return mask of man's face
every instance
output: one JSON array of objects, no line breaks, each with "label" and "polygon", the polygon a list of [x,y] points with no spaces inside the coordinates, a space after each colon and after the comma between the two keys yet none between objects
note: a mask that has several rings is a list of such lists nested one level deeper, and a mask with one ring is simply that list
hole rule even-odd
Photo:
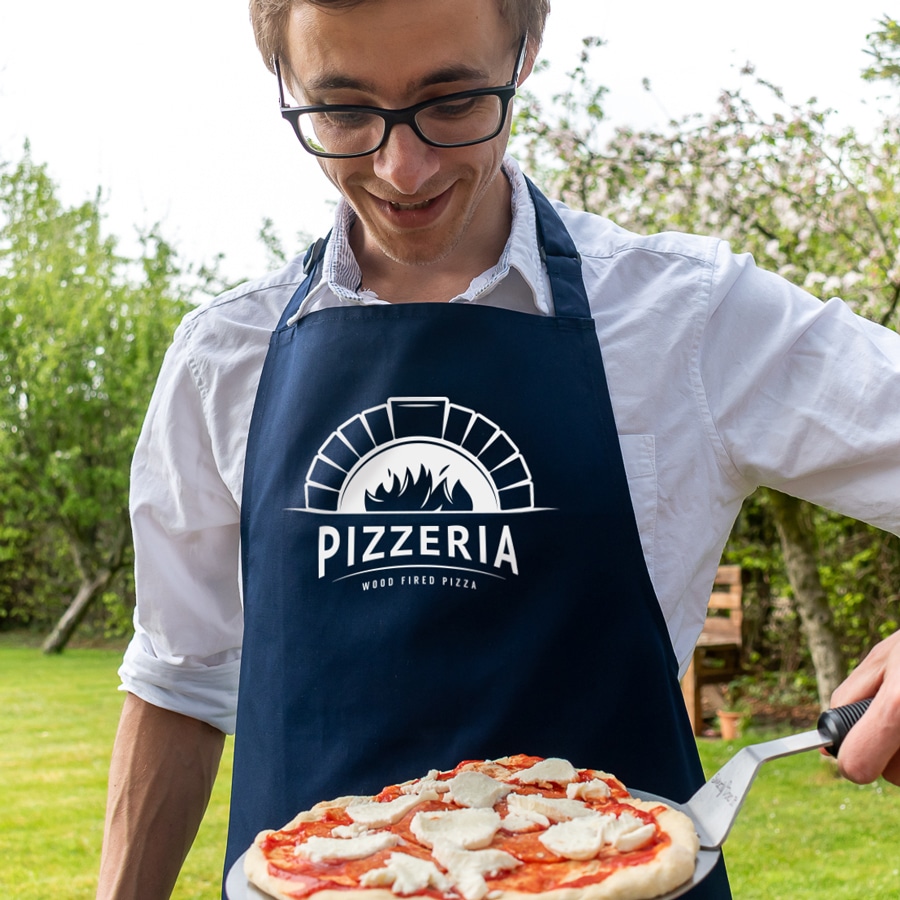
[{"label": "man's face", "polygon": [[[355,104],[397,109],[453,92],[507,84],[513,71],[519,35],[512,35],[494,0],[369,0],[347,11],[331,12],[302,2],[293,10],[287,30],[288,59],[296,101],[303,104]],[[424,144],[407,126],[395,126],[384,146],[371,156],[345,160],[319,159],[325,173],[356,210],[363,234],[354,233],[354,246],[364,252],[379,252],[404,265],[426,265],[449,261],[497,240],[496,230],[508,222],[509,208],[506,180],[497,177],[509,134],[509,122],[492,141],[468,147],[441,150]]]}]

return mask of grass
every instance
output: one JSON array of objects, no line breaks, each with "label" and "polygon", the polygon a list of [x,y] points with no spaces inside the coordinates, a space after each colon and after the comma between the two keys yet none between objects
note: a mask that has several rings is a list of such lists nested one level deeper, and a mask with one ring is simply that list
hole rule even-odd
[{"label": "grass", "polygon": [[[0,860],[0,897],[22,900],[44,900],[52,896],[78,900],[94,898],[102,837],[108,763],[123,696],[117,689],[121,650],[76,649],[57,657],[46,657],[34,648],[12,647],[5,640],[0,647],[0,682],[3,702],[0,706]],[[184,868],[173,896],[182,900],[219,899],[231,771],[231,747],[229,742],[205,822]]]},{"label": "grass", "polygon": [[[108,761],[122,700],[116,674],[121,655],[120,649],[76,649],[57,657],[45,657],[35,648],[15,645],[6,639],[0,642],[0,680],[3,702],[0,708],[0,859],[0,897],[39,900],[54,896],[83,900],[94,897],[102,833]],[[834,767],[812,752],[764,764],[725,847],[735,900],[862,900],[896,900],[900,895],[900,789],[882,783],[860,787],[838,779]],[[173,895],[178,900],[217,900],[220,896],[220,865],[225,840],[231,765],[229,741],[208,814]],[[699,747],[707,773],[712,774],[740,745],[773,736],[753,731],[736,743],[702,739]]]}]

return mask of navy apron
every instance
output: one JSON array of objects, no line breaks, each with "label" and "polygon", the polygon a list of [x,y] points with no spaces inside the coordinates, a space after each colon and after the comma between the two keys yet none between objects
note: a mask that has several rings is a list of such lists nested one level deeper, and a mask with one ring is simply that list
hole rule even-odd
[{"label": "navy apron", "polygon": [[[464,303],[420,303],[322,309],[290,322],[316,278],[320,260],[291,299],[271,340],[252,416],[246,458],[241,524],[245,619],[226,871],[262,828],[277,828],[314,802],[343,795],[376,793],[384,786],[467,760],[520,753],[568,758],[575,766],[609,769],[629,785],[683,802],[704,781],[667,631],[643,558],[598,344],[574,244],[550,203],[531,186],[556,315],[547,317]],[[723,869],[689,895],[696,899],[730,897]]]}]

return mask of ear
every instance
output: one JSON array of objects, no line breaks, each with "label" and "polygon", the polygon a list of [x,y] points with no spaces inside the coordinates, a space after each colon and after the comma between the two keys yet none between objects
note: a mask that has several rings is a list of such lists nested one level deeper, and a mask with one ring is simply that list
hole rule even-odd
[{"label": "ear", "polygon": [[531,73],[535,64],[539,50],[539,45],[530,36],[527,40],[525,56],[522,67],[519,74],[518,83],[520,87]]}]

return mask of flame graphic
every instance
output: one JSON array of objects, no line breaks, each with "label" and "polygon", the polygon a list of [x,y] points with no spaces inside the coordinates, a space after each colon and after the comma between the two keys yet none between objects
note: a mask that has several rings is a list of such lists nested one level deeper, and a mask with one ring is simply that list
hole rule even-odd
[{"label": "flame graphic", "polygon": [[414,476],[408,468],[402,478],[392,471],[390,487],[379,485],[375,491],[366,491],[366,510],[372,512],[409,512],[470,511],[474,508],[472,498],[458,480],[451,488],[446,473],[449,465],[439,471],[437,484],[430,470],[420,465],[418,475]]}]

